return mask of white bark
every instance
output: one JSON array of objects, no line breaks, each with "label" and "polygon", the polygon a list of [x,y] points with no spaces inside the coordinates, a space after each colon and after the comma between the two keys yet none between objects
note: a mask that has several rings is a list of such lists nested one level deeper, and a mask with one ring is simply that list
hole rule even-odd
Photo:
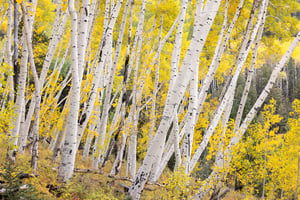
[{"label": "white bark", "polygon": [[[59,131],[56,136],[53,146],[53,148],[51,148],[52,152],[53,152],[52,155],[51,161],[52,163],[57,161],[59,156],[60,151],[61,152],[64,140],[65,135],[65,131],[66,123],[64,123],[62,129],[60,130]],[[64,118],[65,121],[67,117],[64,115],[64,111],[63,111],[60,117]],[[69,99],[66,103],[67,106],[69,103]],[[65,110],[65,107],[64,108]]]},{"label": "white bark", "polygon": [[72,176],[74,167],[76,152],[77,126],[77,122],[79,110],[80,96],[80,86],[78,64],[77,30],[77,16],[76,11],[74,5],[74,0],[69,0],[68,4],[68,8],[70,13],[71,19],[71,53],[72,61],[71,65],[72,75],[72,88],[70,100],[70,104],[68,117],[66,127],[66,133],[63,150],[62,151],[62,155],[57,178],[59,182],[67,181]]},{"label": "white bark", "polygon": [[170,95],[167,96],[167,98],[162,118],[159,127],[145,158],[129,190],[129,196],[134,199],[138,199],[142,191],[149,174],[149,172],[154,161],[159,160],[161,156],[163,151],[165,138],[171,122],[174,109],[179,103],[183,96],[190,78],[194,71],[193,67],[194,67],[196,63],[200,53],[203,47],[207,36],[218,9],[221,1],[214,1],[208,0],[202,12],[200,12],[202,9],[201,3],[197,3],[197,10],[195,18],[194,32],[192,38],[191,42],[181,68],[179,72],[178,77],[174,83],[174,88]]},{"label": "white bark", "polygon": [[[174,146],[175,157],[176,159],[175,166],[175,170],[178,170],[179,166],[180,166],[182,161],[181,156],[180,148],[179,147],[179,143],[180,141],[178,136],[179,132],[178,119],[177,113],[178,112],[174,111],[175,114],[173,120],[173,134],[174,140],[173,138]],[[159,174],[161,173],[157,174],[157,176],[161,175]],[[158,178],[159,177],[156,177],[156,181]]]},{"label": "white bark", "polygon": [[30,30],[30,26],[28,18],[28,12],[25,7],[25,3],[23,1],[21,5],[24,18],[24,27],[26,40],[29,56],[30,65],[32,73],[34,79],[35,91],[35,96],[36,100],[35,105],[35,111],[34,122],[32,130],[33,134],[32,154],[32,158],[31,165],[35,174],[37,170],[38,149],[39,133],[39,120],[40,104],[41,100],[40,91],[40,87],[39,80],[35,65],[33,51],[32,45],[31,34],[29,34]]},{"label": "white bark", "polygon": [[261,25],[258,32],[257,38],[255,42],[255,46],[254,46],[252,55],[251,62],[249,67],[248,74],[245,85],[241,100],[239,106],[235,122],[235,132],[238,130],[242,117],[244,109],[248,95],[250,88],[253,75],[254,71],[254,67],[256,62],[256,58],[260,41],[262,36],[264,25],[265,17],[264,17]]},{"label": "white bark", "polygon": [[[112,12],[111,20],[110,21],[103,34],[104,34],[102,42],[103,42],[101,51],[97,68],[96,69],[93,80],[89,98],[86,103],[85,106],[81,119],[82,119],[83,115],[85,115],[85,120],[78,124],[78,126],[77,147],[79,146],[82,136],[87,124],[92,112],[93,107],[96,99],[97,90],[99,86],[101,79],[102,71],[104,67],[106,57],[109,52],[110,47],[109,46],[110,41],[112,40],[112,36],[115,23],[121,7],[123,1],[121,0],[119,1],[118,1]],[[103,110],[101,118],[101,123],[102,124],[98,125],[104,129],[106,133],[106,126],[108,111],[108,104],[109,102],[111,89],[108,88],[106,97],[109,100],[106,100],[107,104],[104,103]],[[112,87],[114,75],[115,70],[117,61],[115,61],[115,65],[112,65],[113,70],[110,70],[114,73],[110,74],[110,78],[109,85],[108,87]],[[116,59],[118,59],[119,55],[116,55]],[[123,36],[124,35],[120,33],[120,35],[122,35]]]},{"label": "white bark", "polygon": [[218,107],[214,117],[210,125],[205,132],[202,141],[196,151],[192,159],[191,164],[190,173],[194,168],[197,162],[208,143],[210,138],[214,131],[230,98],[232,91],[234,96],[234,91],[236,87],[238,77],[240,73],[248,55],[251,46],[256,36],[259,27],[264,15],[266,14],[266,10],[267,6],[265,4],[265,0],[264,0],[261,5],[260,11],[259,12],[257,21],[253,29],[252,35],[248,41],[247,36],[250,32],[250,29],[254,15],[254,11],[250,15],[249,22],[247,26],[247,30],[244,42],[241,49],[240,54],[238,58],[236,70],[228,88],[219,107]]},{"label": "white bark", "polygon": [[167,91],[171,91],[172,87],[173,87],[173,83],[177,76],[178,72],[180,56],[182,42],[183,24],[184,26],[186,12],[188,0],[182,0],[182,3],[181,14],[177,28],[177,30],[175,42],[172,54],[171,61],[171,72],[169,86],[169,90]]},{"label": "white bark", "polygon": [[[15,122],[15,126],[13,130],[14,132],[19,133],[20,127],[24,127],[25,119],[25,93],[26,87],[27,69],[28,53],[25,36],[24,38],[23,36],[23,44],[21,57],[20,68],[19,82],[18,93],[16,99],[16,113],[20,113],[17,117]],[[20,132],[19,151],[21,153],[23,153],[24,152],[27,140],[28,132],[22,131]],[[24,115],[22,120],[22,115]]]},{"label": "white bark", "polygon": [[[40,76],[39,80],[40,90],[42,90],[46,76],[52,60],[60,37],[63,32],[65,24],[67,20],[68,15],[65,13],[63,17],[62,21],[58,27],[59,21],[59,19],[56,19],[55,25],[53,30],[52,33],[52,39],[51,39],[48,47],[46,56],[44,60],[43,67]],[[23,123],[21,123],[21,127],[22,133],[21,137],[22,139],[22,144],[20,145],[21,151],[23,148],[23,146],[25,146],[27,141],[27,137],[29,130],[31,122],[32,117],[34,112],[35,102],[35,98],[34,96],[31,100],[30,106],[26,116],[26,121]],[[36,0],[33,3],[33,10],[30,11],[34,13],[34,15],[33,15],[29,17],[30,25],[30,29],[32,29],[35,14],[35,10],[37,2]],[[60,16],[60,12],[58,9],[56,17]],[[25,55],[24,59],[26,59]],[[24,61],[25,64],[25,60]]]},{"label": "white bark", "polygon": [[[16,99],[16,104],[17,108],[16,112],[19,113],[16,120],[14,124],[15,126],[13,130],[14,134],[18,134],[20,135],[19,146],[19,153],[23,153],[26,145],[29,127],[28,126],[27,132],[24,128],[26,124],[25,121],[25,117],[22,120],[21,116],[25,116],[25,94],[27,71],[28,54],[29,54],[27,45],[26,38],[25,30],[23,28],[23,36],[22,43],[23,43],[21,60],[20,67],[19,82],[18,93]],[[27,34],[30,39],[32,36],[32,32],[34,19],[37,2],[38,1],[33,1],[33,6],[31,7],[30,8],[33,15],[28,16],[27,19],[29,29]],[[31,107],[33,107],[32,108],[28,114],[32,113],[31,114],[30,117],[30,121],[31,121],[34,110],[35,104],[34,102]]]},{"label": "white bark", "polygon": [[[190,164],[190,156],[191,158],[193,140],[194,130],[196,122],[196,115],[197,107],[198,101],[197,103],[198,79],[198,67],[195,67],[195,71],[192,77],[190,84],[190,93],[189,104],[187,122],[187,127],[184,140],[183,141],[182,146],[183,164],[185,168],[185,172],[187,173],[189,172]],[[199,64],[199,61],[198,59],[196,66],[200,65]]]},{"label": "white bark", "polygon": [[[5,57],[5,59],[8,65],[12,67],[13,67],[12,58],[12,51],[11,53],[12,41],[11,35],[12,29],[12,24],[13,22],[12,17],[12,13],[13,1],[11,0],[9,2],[7,13],[8,13],[7,25],[6,38]],[[15,162],[15,153],[18,141],[18,132],[17,132],[13,130],[10,136],[9,141],[9,150],[8,154],[11,161],[14,162]],[[8,83],[9,84],[7,84],[10,90],[9,95],[9,101],[13,101],[14,99],[14,95],[13,80],[12,75],[9,75],[7,79]],[[21,112],[19,111],[18,115],[21,116]]]},{"label": "white bark", "polygon": [[256,115],[258,110],[262,105],[266,99],[275,83],[276,79],[277,78],[279,73],[287,62],[296,46],[297,46],[300,40],[300,32],[298,32],[297,35],[282,58],[276,65],[269,79],[267,84],[255,103],[247,115],[237,132],[238,135],[233,137],[228,147],[226,148],[230,149],[237,144],[253,119],[255,115]]},{"label": "white bark", "polygon": [[[132,123],[132,128],[130,134],[129,153],[128,157],[129,159],[129,171],[132,178],[135,174],[136,169],[136,139],[138,120],[139,116],[138,105],[140,100],[139,95],[137,90],[138,84],[138,78],[140,62],[140,56],[138,53],[136,60],[134,71],[133,85],[132,94],[132,103],[129,115],[126,123],[128,128]],[[125,143],[127,136],[125,125],[121,123],[122,127],[121,136],[121,146],[119,150],[111,172],[111,174],[115,175],[119,173],[121,166]],[[142,41],[143,43],[142,33],[144,21],[145,7],[146,1],[142,1],[142,10],[139,19],[140,19],[136,35],[138,39],[138,43],[137,52],[141,52],[142,48]],[[122,101],[122,107],[127,108],[129,99]],[[127,80],[124,80],[124,84],[122,89],[125,95],[126,84]],[[123,113],[122,114],[122,119],[120,120],[125,120],[125,115],[126,109],[122,109]],[[132,15],[130,15],[130,27],[129,31],[131,31],[132,19]],[[128,79],[129,74],[127,75],[124,71],[124,78]],[[129,65],[133,62],[133,57],[131,57],[131,62]],[[128,46],[126,50],[129,50]],[[129,55],[129,52],[126,53]],[[127,39],[130,40],[130,38]]]},{"label": "white bark", "polygon": [[80,84],[81,82],[84,69],[85,54],[87,45],[87,38],[89,19],[90,1],[91,0],[83,0],[81,4],[81,13],[78,28],[78,65]]},{"label": "white bark", "polygon": [[86,161],[88,159],[90,148],[92,141],[92,140],[94,137],[94,133],[96,121],[94,122],[90,125],[90,127],[91,133],[88,134],[86,140],[83,151],[83,154],[82,161]]},{"label": "white bark", "polygon": [[137,133],[139,114],[138,108],[135,108],[138,110],[135,110],[133,116],[133,120],[132,129],[130,133],[130,140],[128,152],[128,167],[131,180],[132,179],[133,179],[136,173],[136,157],[137,139]]},{"label": "white bark", "polygon": [[[12,36],[13,18],[13,14],[12,10],[13,4],[13,0],[10,0],[9,2],[8,15],[6,35],[7,39],[6,37],[6,61],[9,65],[9,66],[13,67],[12,54]],[[7,84],[10,89],[9,96],[9,101],[14,101],[14,82],[13,77],[12,75],[8,75]],[[13,143],[17,144],[18,139],[16,138],[12,140],[16,141]]]},{"label": "white bark", "polygon": [[[228,167],[230,163],[231,159],[231,153],[232,149],[239,141],[243,135],[256,114],[258,110],[266,99],[275,82],[278,75],[290,57],[293,51],[299,42],[300,40],[300,33],[299,31],[296,37],[293,41],[289,48],[278,64],[275,67],[269,79],[267,84],[254,105],[248,114],[237,132],[236,131],[237,135],[233,137],[232,138],[224,153],[227,157],[228,158],[224,159],[223,157],[220,157],[220,158],[215,161],[218,166]],[[215,168],[209,177],[206,181],[206,185],[202,186],[200,190],[193,198],[194,199],[202,199],[205,194],[210,191],[212,187],[211,184],[208,188],[208,184],[212,181],[209,180],[219,180],[225,175],[219,172],[219,168]],[[225,160],[225,163],[221,164],[216,161],[218,160],[218,162],[222,162]]]},{"label": "white bark", "polygon": [[13,78],[14,84],[14,89],[15,93],[17,90],[17,86],[19,81],[18,80],[19,73],[18,61],[19,52],[18,47],[19,38],[18,37],[18,29],[19,25],[18,12],[19,8],[18,4],[16,0],[14,0],[14,13],[13,11],[14,17],[14,32],[13,30],[14,46],[13,63],[14,74]]}]

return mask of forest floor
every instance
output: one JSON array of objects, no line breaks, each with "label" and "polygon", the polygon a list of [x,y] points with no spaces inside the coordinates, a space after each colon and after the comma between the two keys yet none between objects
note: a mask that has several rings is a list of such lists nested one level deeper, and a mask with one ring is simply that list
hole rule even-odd
[{"label": "forest floor", "polygon": [[[56,199],[68,199],[72,200],[97,199],[105,200],[126,199],[126,193],[130,184],[130,180],[125,177],[125,171],[121,171],[121,175],[116,177],[111,177],[106,169],[111,169],[112,162],[110,160],[102,171],[89,171],[91,165],[91,161],[83,162],[82,157],[79,152],[76,158],[75,172],[71,181],[67,184],[62,185],[56,182],[58,163],[51,163],[52,154],[47,148],[48,145],[40,144],[39,147],[39,157],[37,177],[33,177],[22,180],[22,184],[30,183],[35,187],[40,198],[49,200]],[[147,184],[141,197],[142,200],[189,199],[196,191],[199,187],[196,181],[191,180],[191,191],[184,193],[189,195],[187,196],[180,196],[180,188],[175,188],[179,186],[170,187],[174,181],[174,179],[170,179],[171,173],[167,171],[162,174],[160,180],[160,184]],[[32,172],[30,165],[31,159],[30,152],[26,152],[24,155],[18,154],[14,169],[10,176],[15,176],[18,174],[31,174]],[[0,173],[5,174],[7,170],[5,166],[6,160],[6,145],[0,145]],[[249,199],[238,192],[231,191],[223,198],[226,200],[230,200]],[[0,199],[3,199],[2,195],[0,191]],[[3,177],[0,177],[0,180],[4,182]],[[36,197],[32,197],[33,200]],[[252,197],[251,199],[256,199]]]}]

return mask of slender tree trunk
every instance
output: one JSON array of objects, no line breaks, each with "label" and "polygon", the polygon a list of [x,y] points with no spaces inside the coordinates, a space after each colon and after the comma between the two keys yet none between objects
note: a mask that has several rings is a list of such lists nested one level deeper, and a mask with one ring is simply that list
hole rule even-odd
[{"label": "slender tree trunk", "polygon": [[[64,27],[67,20],[68,15],[64,14],[63,18],[61,23],[59,25],[61,12],[60,6],[58,6],[56,15],[56,19],[52,32],[52,36],[48,48],[46,56],[44,60],[43,67],[39,78],[40,92],[41,92],[47,73],[54,55],[60,37],[63,32]],[[21,122],[20,128],[23,132],[20,132],[20,138],[21,138],[19,146],[20,152],[23,153],[24,146],[26,146],[27,138],[29,131],[30,126],[36,103],[36,101],[35,96],[33,96],[28,110],[27,113],[25,122]],[[37,0],[33,1],[33,10],[30,11],[34,13],[32,16],[29,16],[29,22],[30,30],[32,30],[33,26],[34,16],[35,18],[35,12],[37,1],[35,1]],[[23,60],[24,65],[27,65],[28,49],[24,49],[26,50],[22,50],[22,58],[24,52],[24,62]],[[21,61],[21,71],[22,69],[22,59]],[[22,76],[22,71],[20,76]],[[19,126],[17,123],[17,127]],[[27,51],[27,56],[26,54]],[[21,83],[20,86],[21,88]]]},{"label": "slender tree trunk", "polygon": [[94,138],[94,134],[93,132],[95,128],[95,122],[91,124],[90,127],[91,133],[88,134],[84,147],[83,151],[83,155],[82,160],[85,161],[87,160],[89,155],[91,143],[92,143],[92,139]]},{"label": "slender tree trunk", "polygon": [[[8,15],[6,33],[6,40],[5,55],[5,59],[8,65],[13,67],[12,58],[12,54],[11,50],[12,42],[11,36],[12,26],[13,21],[12,18],[12,13],[13,1],[11,0],[8,3],[8,9],[7,11]],[[9,144],[8,157],[13,164],[15,161],[16,153],[16,149],[18,141],[18,133],[14,131],[12,131],[12,132],[9,139]],[[7,81],[8,83],[7,84],[9,88],[9,95],[8,100],[12,102],[14,101],[14,93],[13,80],[12,75],[8,75]]]},{"label": "slender tree trunk", "polygon": [[[89,95],[90,95],[85,107],[79,124],[78,125],[77,148],[79,146],[82,136],[87,124],[92,112],[93,107],[96,99],[97,90],[99,86],[103,68],[105,64],[105,61],[109,52],[110,47],[109,46],[111,39],[112,41],[112,36],[115,23],[117,18],[123,1],[119,0],[116,5],[112,11],[112,15],[109,23],[105,29],[102,42],[101,52],[99,56],[99,61],[98,66],[96,69],[95,74],[93,79],[92,88]],[[105,100],[101,117],[101,124],[99,125],[104,132],[106,132],[107,115],[108,115],[110,97],[116,65],[119,57],[119,51],[115,57],[116,59],[111,67],[111,74],[109,74],[109,79],[108,84],[105,91],[106,91]],[[100,137],[104,136],[102,135],[97,137],[96,143],[98,143]],[[123,38],[123,31],[120,31],[120,36],[121,34]],[[120,41],[119,41],[117,46],[121,46]]]},{"label": "slender tree trunk", "polygon": [[182,65],[179,72],[178,77],[174,83],[173,89],[170,95],[168,95],[163,113],[162,120],[155,136],[153,139],[152,144],[148,150],[143,162],[129,190],[129,196],[134,199],[138,199],[143,189],[154,161],[159,161],[163,152],[166,135],[171,123],[173,112],[175,107],[177,107],[183,96],[190,78],[194,71],[193,67],[194,67],[196,63],[200,53],[203,47],[209,31],[213,21],[215,17],[221,1],[214,1],[208,0],[202,12],[201,11],[202,9],[201,2],[197,2],[194,30],[193,36]]},{"label": "slender tree trunk", "polygon": [[[188,174],[189,172],[190,165],[190,161],[192,150],[193,138],[196,121],[197,102],[198,82],[198,67],[196,67],[190,83],[190,91],[189,108],[187,120],[187,131],[186,131],[182,146],[183,164],[185,168],[185,173]],[[199,61],[198,59],[196,66],[200,65],[199,64]]]},{"label": "slender tree trunk", "polygon": [[230,148],[237,144],[241,138],[241,137],[245,132],[247,128],[257,113],[258,110],[262,105],[266,99],[270,92],[274,84],[279,73],[282,69],[290,57],[293,51],[298,44],[300,39],[300,32],[298,32],[297,35],[282,58],[276,65],[269,79],[267,84],[251,109],[247,115],[239,129],[237,130],[238,135],[232,138],[231,141],[229,148]]},{"label": "slender tree trunk", "polygon": [[21,153],[24,153],[27,140],[28,132],[25,132],[22,128],[20,132],[20,128],[24,127],[25,119],[25,93],[26,87],[27,69],[28,53],[25,36],[24,38],[23,36],[23,43],[21,60],[20,65],[19,85],[18,89],[18,93],[16,99],[16,113],[20,113],[17,117],[15,122],[15,126],[13,130],[13,132],[18,133],[20,133],[19,150],[17,150]]},{"label": "slender tree trunk", "polygon": [[68,4],[68,8],[70,13],[71,19],[71,53],[72,61],[71,65],[72,75],[72,89],[70,99],[70,107],[66,127],[66,134],[64,142],[64,146],[62,152],[61,160],[60,164],[57,178],[59,182],[67,181],[68,179],[72,177],[74,166],[76,153],[77,125],[78,115],[79,111],[80,95],[80,86],[78,64],[78,52],[77,41],[78,43],[77,36],[77,14],[74,5],[74,0],[69,0]]},{"label": "slender tree trunk", "polygon": [[85,61],[85,54],[87,46],[87,42],[89,18],[90,4],[90,0],[83,0],[81,4],[81,11],[80,18],[78,26],[78,67],[80,83],[81,84],[82,77],[84,69]]},{"label": "slender tree trunk", "polygon": [[18,59],[18,8],[19,8],[18,4],[16,0],[14,0],[14,52],[13,59],[14,77],[14,91],[17,91],[17,86],[19,82],[18,79],[19,72]]},{"label": "slender tree trunk", "polygon": [[252,22],[254,18],[255,10],[256,10],[255,5],[251,12],[248,24],[246,29],[247,31],[246,32],[244,41],[242,45],[241,51],[238,57],[237,65],[236,70],[228,88],[219,107],[217,109],[215,113],[215,115],[209,126],[205,132],[201,143],[195,153],[192,159],[191,164],[190,173],[194,168],[196,164],[202,153],[206,147],[209,141],[209,140],[215,129],[229,100],[231,95],[234,95],[234,90],[235,90],[238,78],[239,75],[245,62],[249,52],[252,43],[256,35],[262,19],[266,12],[266,8],[265,1],[261,4],[261,8],[259,12],[257,21],[253,29],[252,35],[251,36],[249,40],[248,39],[248,35],[250,34],[250,30],[252,26]]},{"label": "slender tree trunk", "polygon": [[[173,127],[174,140],[173,138],[174,142],[174,149],[176,162],[175,163],[175,170],[179,170],[178,169],[180,166],[182,161],[181,156],[181,154],[179,146],[179,140],[178,135],[179,133],[178,118],[177,112],[175,110],[175,114],[173,119],[173,123],[174,129]],[[159,173],[158,175],[160,175]],[[158,180],[158,177],[157,178]]]},{"label": "slender tree trunk", "polygon": [[64,123],[62,130],[59,131],[57,135],[56,139],[54,143],[54,146],[52,151],[53,151],[51,159],[51,163],[56,162],[58,159],[59,153],[61,152],[64,140],[65,132],[65,127],[66,123]]},{"label": "slender tree trunk", "polygon": [[[8,17],[7,24],[6,37],[6,61],[9,65],[9,66],[13,67],[12,53],[11,49],[12,49],[12,33],[13,21],[13,14],[12,9],[14,2],[13,4],[13,0],[9,0]],[[10,74],[9,76],[8,74],[7,85],[10,89],[9,93],[8,100],[13,102],[14,100],[14,82],[13,75]],[[17,142],[14,143],[17,144],[18,140],[17,138],[13,139]]]},{"label": "slender tree trunk", "polygon": [[248,74],[246,82],[240,104],[239,105],[235,122],[235,132],[238,129],[242,118],[242,116],[246,102],[249,92],[253,75],[254,71],[254,68],[256,60],[257,53],[259,45],[262,35],[264,26],[265,18],[266,17],[264,17],[260,26],[253,50],[251,61],[248,72]]},{"label": "slender tree trunk", "polygon": [[[224,42],[223,40],[223,36],[226,28],[227,20],[227,8],[225,11],[225,15],[223,24],[221,32],[217,46],[215,52],[213,60],[209,69],[209,71],[207,75],[204,80],[198,96],[198,108],[196,118],[197,120],[199,116],[206,97],[207,96],[208,88],[211,82],[218,67],[223,53],[226,47],[227,42],[229,38],[233,28],[236,22],[239,15],[244,1],[242,0],[239,5],[229,28],[225,37]],[[157,175],[157,179],[159,177],[166,165],[172,154],[174,150],[174,146],[167,145],[160,167],[160,169]],[[187,124],[184,123],[187,121],[187,113],[182,123],[183,124],[185,124],[183,129],[180,131],[179,138],[179,142],[184,134],[185,136],[185,131],[187,128]],[[170,143],[171,144],[172,143],[168,141],[168,143]]]},{"label": "slender tree trunk", "polygon": [[26,42],[28,49],[30,65],[32,73],[34,79],[35,89],[35,96],[36,100],[35,105],[35,114],[33,128],[33,137],[32,152],[32,156],[31,165],[34,173],[36,174],[37,170],[38,155],[38,151],[39,131],[39,120],[40,104],[41,100],[40,89],[39,80],[35,65],[33,52],[31,34],[29,34],[30,30],[30,27],[28,15],[28,11],[26,9],[25,4],[26,3],[22,2],[21,6],[24,18],[24,28],[25,32]]},{"label": "slender tree trunk", "polygon": [[[263,91],[248,114],[247,115],[242,124],[236,133],[237,133],[237,135],[232,137],[230,141],[228,146],[226,148],[224,154],[228,157],[225,159],[221,159],[225,161],[224,165],[225,169],[229,164],[231,160],[231,152],[233,147],[236,146],[239,141],[245,132],[247,128],[250,124],[256,114],[258,110],[262,105],[266,99],[272,88],[279,73],[282,69],[290,57],[293,51],[299,42],[300,40],[300,32],[298,32],[298,33],[294,40],[285,54],[279,62],[275,67],[268,81],[268,82]],[[205,188],[204,186],[200,188],[200,192],[196,194],[193,198],[196,199],[200,199],[213,187]],[[216,176],[219,176],[218,168],[214,168],[214,170],[206,181],[206,183],[209,183],[211,179],[212,180],[216,180]],[[267,2],[264,3],[267,5]]]}]

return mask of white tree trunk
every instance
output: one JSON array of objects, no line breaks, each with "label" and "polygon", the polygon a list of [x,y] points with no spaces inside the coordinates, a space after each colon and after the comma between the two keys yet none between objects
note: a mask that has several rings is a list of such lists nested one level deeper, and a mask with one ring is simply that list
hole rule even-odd
[{"label": "white tree trunk", "polygon": [[94,139],[94,134],[93,132],[95,128],[95,123],[97,122],[94,122],[91,126],[90,124],[90,129],[92,132],[87,135],[86,141],[84,146],[83,153],[82,161],[86,161],[88,158],[91,145],[92,141],[93,137]]},{"label": "white tree trunk", "polygon": [[253,75],[254,71],[254,67],[256,62],[256,58],[258,50],[264,27],[265,17],[264,17],[262,21],[262,23],[259,29],[256,41],[255,42],[255,46],[254,46],[252,55],[251,62],[249,67],[248,74],[245,85],[241,100],[239,106],[235,122],[235,132],[238,130],[242,117],[244,109],[248,95],[250,88]]},{"label": "white tree trunk", "polygon": [[85,53],[86,53],[87,43],[88,30],[89,18],[90,4],[90,0],[83,0],[81,4],[81,11],[80,18],[78,26],[78,65],[80,84],[81,84],[82,77],[84,69]]},{"label": "white tree trunk", "polygon": [[[184,140],[183,141],[182,146],[183,166],[184,164],[186,175],[189,171],[190,166],[190,156],[191,158],[193,140],[194,130],[196,122],[196,114],[198,102],[197,101],[198,94],[197,96],[198,90],[198,67],[195,67],[195,71],[192,77],[190,84],[190,93],[189,104],[187,122],[187,127]],[[200,65],[199,64],[199,61],[198,59],[196,66]]]},{"label": "white tree trunk", "polygon": [[144,185],[147,179],[152,166],[153,162],[159,160],[163,152],[165,138],[171,122],[173,114],[174,108],[178,105],[182,98],[186,89],[188,83],[194,71],[193,66],[194,68],[204,44],[207,36],[218,9],[221,1],[214,1],[208,0],[202,12],[200,12],[202,9],[201,3],[197,3],[197,10],[195,18],[194,33],[191,42],[179,73],[178,77],[174,83],[173,91],[167,97],[167,98],[162,118],[159,127],[145,158],[129,190],[129,196],[134,199],[138,199],[144,187]]},{"label": "white tree trunk", "polygon": [[[224,153],[227,156],[226,159],[222,158],[216,159],[220,162],[226,160],[224,161],[226,162],[222,164],[220,163],[215,162],[218,166],[222,166],[225,168],[229,166],[231,159],[231,153],[232,149],[239,141],[252,121],[258,110],[266,99],[272,88],[279,73],[282,69],[290,57],[293,51],[299,42],[300,40],[300,33],[299,31],[296,37],[285,54],[280,61],[276,66],[273,71],[268,81],[268,82],[263,91],[250,111],[247,115],[245,119],[237,132],[237,135],[233,137],[232,138]],[[206,193],[207,194],[211,189],[211,188],[215,188],[211,185],[210,186],[211,180],[220,180],[224,174],[225,173],[220,172],[218,167],[216,167],[211,174],[207,180],[205,185],[201,187],[199,192],[192,198],[195,199],[202,199]]]},{"label": "white tree trunk", "polygon": [[[68,15],[65,13],[62,20],[61,24],[58,26],[60,19],[59,21],[60,13],[61,12],[58,8],[57,13],[57,19],[56,19],[52,33],[52,36],[48,48],[46,56],[44,60],[43,67],[39,78],[40,92],[41,92],[47,73],[54,55],[60,37],[63,32],[64,27],[67,20]],[[22,152],[27,141],[27,137],[29,130],[32,118],[34,112],[35,102],[36,101],[34,95],[31,100],[30,106],[26,116],[26,121],[23,123],[21,123],[21,128],[22,132],[20,132],[21,134],[21,142],[23,142],[19,145],[20,147],[21,152]],[[34,15],[30,16],[29,18],[29,22],[30,30],[32,30],[36,7],[37,1],[35,0],[33,3],[33,10],[30,11],[34,13]],[[26,54],[24,54],[24,64],[26,63],[27,66]],[[22,62],[21,60],[21,64],[22,66]],[[31,31],[28,32],[31,33]]]},{"label": "white tree trunk", "polygon": [[[8,11],[8,15],[6,35],[7,36],[6,41],[6,61],[9,65],[9,66],[13,67],[12,54],[12,50],[11,52],[12,46],[12,36],[13,18],[13,14],[12,10],[13,4],[13,0],[10,0],[9,3]],[[14,82],[13,77],[12,75],[8,75],[8,77],[7,84],[10,89],[9,96],[9,101],[14,101]],[[17,143],[18,139],[16,138],[14,138],[16,145]]]},{"label": "white tree trunk", "polygon": [[[112,39],[112,35],[115,23],[121,7],[123,0],[118,1],[112,12],[111,20],[105,30],[102,41],[103,43],[101,47],[101,52],[99,56],[99,62],[95,72],[93,80],[89,98],[86,103],[81,119],[85,118],[85,120],[80,120],[80,123],[78,125],[77,148],[79,146],[82,136],[87,124],[92,112],[93,107],[95,103],[97,91],[101,80],[102,71],[104,67],[106,57],[109,52],[110,47],[109,46],[110,42]],[[110,80],[106,90],[107,94],[106,95],[107,100],[105,101],[101,118],[100,126],[106,133],[106,127],[108,111],[109,107],[108,102],[109,104],[111,90],[109,87],[111,88],[113,83],[114,74],[116,66],[117,61],[115,60],[115,65],[111,65],[113,74],[110,74]],[[116,59],[118,60],[119,56],[120,55],[116,55]],[[98,136],[97,144],[101,136]],[[120,35],[124,35],[120,33]]]},{"label": "white tree trunk", "polygon": [[[12,132],[19,133],[20,127],[24,127],[25,119],[25,95],[26,85],[27,71],[28,53],[25,36],[24,38],[23,36],[23,44],[21,58],[20,67],[19,84],[18,93],[16,99],[16,113],[20,113],[17,117],[15,122],[15,126]],[[20,134],[19,147],[19,151],[20,153],[24,153],[27,140],[28,132],[24,132],[22,128]]]},{"label": "white tree trunk", "polygon": [[39,115],[41,98],[40,93],[40,89],[39,80],[35,65],[33,52],[31,36],[30,31],[30,25],[28,16],[28,12],[25,7],[25,3],[23,1],[21,5],[24,19],[24,27],[26,40],[29,56],[30,65],[32,73],[34,79],[35,89],[35,96],[36,100],[35,105],[35,113],[34,122],[32,130],[33,134],[32,154],[32,158],[31,165],[35,174],[37,170],[38,152],[39,131]]},{"label": "white tree trunk", "polygon": [[79,111],[80,95],[80,85],[78,67],[78,62],[77,31],[77,16],[76,11],[74,5],[74,0],[69,0],[68,4],[68,8],[70,13],[71,19],[71,53],[72,61],[71,65],[72,75],[72,89],[70,99],[70,104],[68,117],[66,127],[66,134],[64,142],[64,146],[62,152],[61,160],[60,164],[57,178],[59,182],[67,181],[68,179],[72,177],[74,166],[76,153],[77,125],[78,115]]},{"label": "white tree trunk", "polygon": [[[7,14],[8,14],[7,24],[6,37],[5,57],[5,59],[8,65],[12,67],[13,67],[12,58],[12,51],[11,53],[12,41],[11,36],[13,20],[12,19],[13,11],[12,13],[13,2],[14,1],[10,0],[8,6]],[[9,148],[8,155],[10,160],[14,163],[15,161],[15,153],[18,142],[18,132],[17,132],[13,130],[10,136],[9,141]],[[7,81],[8,82],[7,84],[9,88],[10,92],[9,91],[9,96],[8,100],[12,102],[14,101],[14,93],[13,80],[12,75],[9,75]],[[21,116],[21,112],[20,110],[16,110],[18,111],[18,115]]]},{"label": "white tree trunk", "polygon": [[236,70],[228,88],[219,107],[218,107],[214,117],[210,125],[205,132],[201,143],[200,144],[193,157],[191,163],[190,173],[194,168],[197,162],[208,143],[210,138],[214,131],[221,117],[226,105],[227,105],[229,100],[232,92],[234,96],[234,91],[236,87],[238,77],[240,73],[248,55],[251,45],[253,42],[256,36],[259,27],[264,15],[266,14],[266,10],[267,6],[265,5],[265,1],[263,1],[259,12],[257,21],[253,29],[252,34],[249,40],[248,39],[248,35],[250,34],[250,30],[252,25],[252,21],[254,17],[254,10],[250,15],[249,22],[247,26],[247,29],[245,38],[241,48],[240,54],[238,57]]},{"label": "white tree trunk", "polygon": [[230,149],[237,144],[243,135],[250,124],[254,117],[257,113],[258,110],[262,105],[266,99],[270,92],[277,78],[279,73],[283,68],[289,59],[293,51],[296,47],[298,44],[300,40],[300,32],[298,32],[297,35],[282,58],[276,65],[269,79],[267,84],[255,103],[247,115],[237,132],[238,135],[233,137],[228,147],[228,149]]}]

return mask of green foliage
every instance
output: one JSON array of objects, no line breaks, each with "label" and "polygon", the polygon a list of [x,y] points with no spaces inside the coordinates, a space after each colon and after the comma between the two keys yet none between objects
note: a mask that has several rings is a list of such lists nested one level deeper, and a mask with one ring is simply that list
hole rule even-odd
[{"label": "green foliage", "polygon": [[39,191],[30,183],[24,184],[20,179],[23,172],[18,170],[17,167],[12,165],[11,163],[7,162],[2,170],[1,169],[2,173],[0,173],[1,180],[5,182],[2,186],[1,184],[2,189],[6,191],[0,194],[0,198],[2,199],[15,200],[24,199],[37,200],[42,199],[40,196]]}]

